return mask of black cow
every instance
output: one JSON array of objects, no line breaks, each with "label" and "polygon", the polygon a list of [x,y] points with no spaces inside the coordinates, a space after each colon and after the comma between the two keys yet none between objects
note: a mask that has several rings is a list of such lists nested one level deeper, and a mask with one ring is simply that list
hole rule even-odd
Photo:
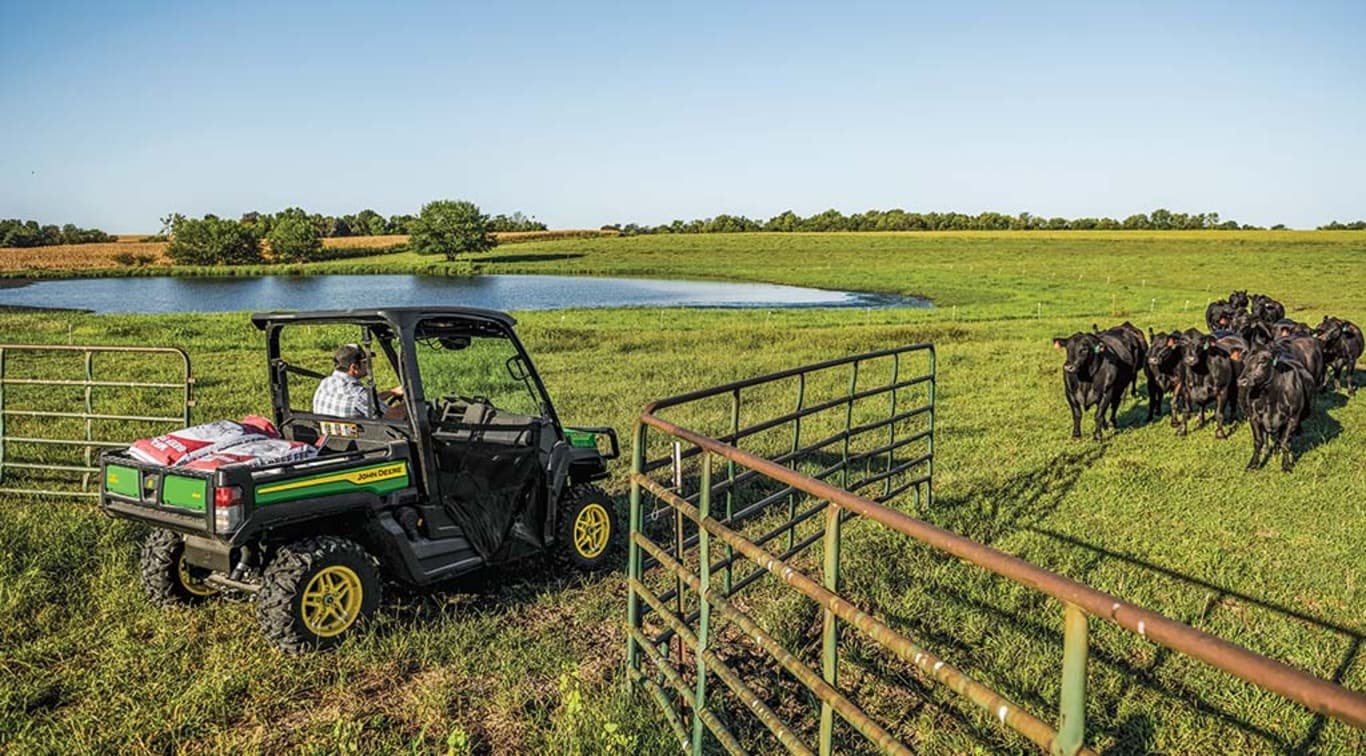
[{"label": "black cow", "polygon": [[1151,393],[1151,375],[1147,374],[1146,367],[1141,371],[1139,366],[1145,366],[1148,347],[1148,342],[1141,331],[1128,320],[1103,332],[1093,323],[1093,331],[1104,340],[1111,340],[1116,349],[1121,353],[1126,352],[1134,359],[1135,370],[1130,391],[1131,396],[1138,397],[1137,385],[1140,372],[1146,376],[1149,382],[1149,393]]},{"label": "black cow", "polygon": [[1254,318],[1271,325],[1285,317],[1285,310],[1282,304],[1268,296],[1256,293],[1252,298],[1252,306],[1251,313]]},{"label": "black cow", "polygon": [[1315,338],[1322,344],[1325,358],[1325,386],[1328,368],[1334,372],[1333,385],[1334,391],[1338,388],[1345,372],[1348,395],[1355,395],[1355,373],[1356,363],[1363,353],[1364,340],[1361,328],[1349,321],[1326,315],[1320,325],[1314,329]]},{"label": "black cow", "polygon": [[1177,331],[1154,334],[1149,330],[1149,344],[1145,369],[1148,375],[1149,399],[1148,422],[1161,413],[1162,398],[1165,393],[1171,392],[1170,423],[1172,427],[1178,426],[1177,408],[1180,389],[1181,363],[1182,358],[1180,346],[1181,333]]},{"label": "black cow", "polygon": [[1230,295],[1228,299],[1228,303],[1235,311],[1246,312],[1249,306],[1249,299],[1247,290],[1235,290]]},{"label": "black cow", "polygon": [[[1200,411],[1200,427],[1206,423],[1205,412],[1210,403],[1214,404],[1217,425],[1216,438],[1221,439],[1228,437],[1224,427],[1227,415],[1231,415],[1237,399],[1237,388],[1234,368],[1222,339],[1191,329],[1183,334],[1181,340],[1182,360],[1180,382],[1180,396],[1185,408],[1179,434],[1184,436],[1188,431],[1188,425],[1193,409],[1198,406]],[[1240,338],[1231,336],[1226,338],[1245,348],[1245,343]]]},{"label": "black cow", "polygon": [[1273,340],[1273,334],[1271,326],[1259,320],[1254,319],[1247,311],[1239,311],[1234,313],[1229,325],[1228,332],[1241,337],[1252,346],[1268,343]]},{"label": "black cow", "polygon": [[1315,388],[1321,390],[1326,386],[1326,367],[1322,345],[1320,341],[1312,336],[1304,335],[1292,335],[1282,338],[1278,338],[1272,343],[1272,347],[1294,356],[1297,361],[1306,369],[1315,380]]},{"label": "black cow", "polygon": [[1229,330],[1231,322],[1238,310],[1225,300],[1215,300],[1208,305],[1205,316],[1208,329],[1213,333],[1218,333]]},{"label": "black cow", "polygon": [[[1282,471],[1289,472],[1294,464],[1291,441],[1312,412],[1315,392],[1314,379],[1307,369],[1290,353],[1272,346],[1257,346],[1246,353],[1235,350],[1231,358],[1244,364],[1238,381],[1253,440],[1253,453],[1246,469],[1254,470],[1265,464],[1278,445],[1282,451]],[[1260,458],[1264,444],[1267,448],[1266,457]]]},{"label": "black cow", "polygon": [[1272,333],[1274,339],[1279,339],[1288,338],[1294,336],[1312,336],[1312,329],[1305,323],[1300,322],[1287,318],[1283,318],[1272,324]]},{"label": "black cow", "polygon": [[1094,440],[1100,440],[1107,425],[1105,415],[1108,409],[1110,427],[1115,426],[1117,409],[1123,397],[1125,388],[1133,382],[1136,363],[1132,353],[1122,341],[1109,337],[1108,333],[1092,334],[1077,332],[1070,337],[1053,339],[1054,348],[1067,350],[1063,369],[1063,383],[1073,422],[1072,438],[1081,437],[1080,423],[1082,411],[1096,405]]}]

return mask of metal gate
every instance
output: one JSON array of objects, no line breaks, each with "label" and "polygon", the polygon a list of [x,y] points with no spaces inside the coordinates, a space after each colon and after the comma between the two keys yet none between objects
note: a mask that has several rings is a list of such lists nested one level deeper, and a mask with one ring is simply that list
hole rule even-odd
[{"label": "metal gate", "polygon": [[126,446],[134,439],[188,426],[194,401],[190,359],[182,349],[167,347],[28,345],[0,344],[0,493],[34,496],[98,497],[97,456],[100,451]]},{"label": "metal gate", "polygon": [[[791,752],[830,754],[835,747],[835,714],[880,752],[911,753],[886,727],[853,702],[838,678],[841,631],[850,625],[867,640],[988,712],[992,720],[1055,754],[1084,753],[1089,617],[1097,618],[1354,726],[1366,728],[1366,697],[915,518],[889,505],[893,499],[919,507],[930,503],[933,456],[935,356],[931,345],[919,345],[822,363],[655,402],[646,407],[636,428],[630,505],[627,679],[651,693],[685,748],[698,755],[719,746],[731,754],[747,750],[732,724],[747,713]],[[841,523],[856,516],[1060,601],[1063,642],[1056,726],[975,680],[840,594]],[[742,589],[764,576],[816,605],[822,615],[818,665],[755,622]],[[819,721],[784,719],[754,688],[765,681],[744,675],[728,662],[740,646],[782,670],[819,703]],[[762,395],[770,404],[795,381],[795,411],[741,426],[742,396]],[[824,400],[808,402],[812,377],[847,370],[847,388]],[[825,428],[814,443],[802,443],[815,415],[832,410],[844,416],[841,428]],[[870,387],[866,383],[872,365],[891,361],[889,377]],[[729,427],[708,434],[700,424],[716,425],[724,409],[710,405],[729,400]],[[689,428],[660,416],[683,407],[689,411]],[[779,429],[791,429],[790,446],[761,435]],[[885,400],[880,419],[865,404]],[[810,459],[835,446],[840,454]],[[820,563],[807,549],[820,543]],[[907,379],[906,365],[920,358]]]}]

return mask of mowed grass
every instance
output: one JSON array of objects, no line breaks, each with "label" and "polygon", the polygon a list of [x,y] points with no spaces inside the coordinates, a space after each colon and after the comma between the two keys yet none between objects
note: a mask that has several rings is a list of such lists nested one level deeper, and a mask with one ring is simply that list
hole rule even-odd
[{"label": "mowed grass", "polygon": [[[522,332],[566,423],[612,424],[626,437],[639,408],[650,399],[821,359],[903,343],[933,341],[940,351],[935,502],[926,519],[1349,687],[1366,689],[1361,582],[1366,544],[1366,396],[1326,395],[1300,442],[1296,471],[1243,471],[1251,447],[1245,423],[1225,442],[1209,426],[1180,439],[1163,423],[1140,425],[1141,403],[1126,401],[1118,433],[1102,442],[1073,441],[1051,338],[1124,318],[1162,330],[1201,324],[1205,297],[1244,287],[1277,295],[1294,317],[1315,322],[1325,312],[1366,323],[1366,235],[1264,233],[1156,235],[763,235],[576,240],[497,250],[475,263],[483,270],[738,278],[930,296],[937,310],[769,311],[587,310],[520,314]],[[665,752],[675,746],[652,702],[623,695],[624,585],[619,575],[588,578],[558,574],[542,561],[420,593],[396,593],[368,632],[327,655],[280,657],[259,635],[251,605],[227,603],[164,613],[147,605],[136,583],[137,527],[103,518],[86,504],[9,498],[0,504],[0,741],[17,751],[334,751]],[[850,524],[843,558],[848,594],[953,663],[1051,722],[1057,704],[1061,609],[1056,603],[867,524]],[[1128,753],[1361,752],[1364,736],[1093,619],[1087,742],[1098,749]],[[173,344],[190,350],[200,380],[198,420],[266,410],[260,338],[241,315],[170,317],[0,314],[10,342]],[[857,700],[924,752],[1029,751],[1028,745],[848,632],[843,674]],[[747,601],[765,627],[797,644],[808,643],[816,609],[761,581]],[[814,716],[811,702],[766,685],[792,718]],[[608,488],[624,498],[626,466],[618,464]]]}]

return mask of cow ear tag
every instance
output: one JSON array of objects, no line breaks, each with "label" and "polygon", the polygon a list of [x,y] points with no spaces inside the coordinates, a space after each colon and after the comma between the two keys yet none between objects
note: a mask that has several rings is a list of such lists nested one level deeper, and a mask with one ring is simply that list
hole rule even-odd
[{"label": "cow ear tag", "polygon": [[1103,351],[1103,345],[1099,344],[1092,348],[1095,353],[1099,353]]},{"label": "cow ear tag", "polygon": [[1273,367],[1274,366],[1278,364],[1279,356],[1280,355],[1274,355],[1271,363]]}]

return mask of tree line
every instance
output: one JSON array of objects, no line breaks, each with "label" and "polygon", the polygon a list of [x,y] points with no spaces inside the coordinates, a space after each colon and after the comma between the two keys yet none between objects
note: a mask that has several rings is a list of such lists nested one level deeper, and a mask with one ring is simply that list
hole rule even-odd
[{"label": "tree line", "polygon": [[[947,231],[970,230],[997,231],[1068,230],[1248,230],[1262,227],[1222,219],[1217,212],[1187,214],[1160,208],[1151,212],[1131,215],[1122,220],[1106,217],[1065,218],[1036,216],[1027,212],[1011,215],[995,212],[985,212],[974,215],[952,212],[910,212],[902,209],[874,210],[846,215],[832,208],[805,218],[789,210],[764,220],[725,214],[706,219],[678,220],[655,226],[632,223],[606,225],[602,229],[619,231],[622,235],[703,233],[861,231]],[[1278,230],[1286,228],[1282,223],[1270,228]]]},{"label": "tree line", "polygon": [[1357,220],[1349,222],[1333,221],[1325,225],[1317,227],[1317,230],[1366,230],[1366,220]]},{"label": "tree line", "polygon": [[[442,254],[452,261],[462,254],[490,249],[497,243],[492,233],[504,230],[545,230],[545,226],[518,213],[490,218],[468,201],[439,200],[425,204],[418,215],[384,218],[371,210],[340,218],[310,214],[299,208],[289,208],[273,214],[247,213],[236,221],[209,214],[194,220],[176,212],[163,218],[162,236],[169,240],[165,254],[177,265],[239,265],[265,262],[267,250],[271,261],[301,263],[325,259],[322,238],[342,236],[375,236],[380,228],[385,233],[408,233],[408,248],[420,254]],[[350,233],[354,229],[363,229],[365,233]]]},{"label": "tree line", "polygon": [[110,242],[117,241],[116,237],[97,229],[81,228],[69,223],[59,226],[52,224],[41,225],[36,220],[0,219],[0,247],[31,247]]},{"label": "tree line", "polygon": [[[355,213],[338,216],[310,213],[298,207],[290,207],[275,213],[251,211],[242,214],[237,222],[252,229],[262,238],[268,237],[275,226],[284,219],[304,221],[314,226],[321,238],[336,238],[410,234],[417,216],[410,214],[397,214],[386,217],[368,208]],[[488,218],[487,224],[490,232],[547,231],[547,225],[518,211],[510,215],[500,214]],[[172,227],[186,218],[183,214],[173,213],[160,219],[162,226],[161,236],[169,237]]]}]

